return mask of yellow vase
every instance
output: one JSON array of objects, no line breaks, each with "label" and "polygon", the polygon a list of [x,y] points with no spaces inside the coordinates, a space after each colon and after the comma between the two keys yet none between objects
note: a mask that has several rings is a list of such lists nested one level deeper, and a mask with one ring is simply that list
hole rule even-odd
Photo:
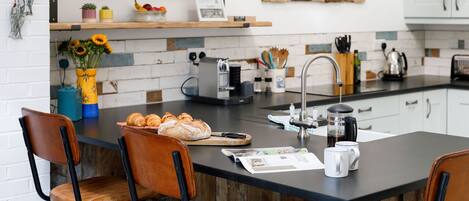
[{"label": "yellow vase", "polygon": [[82,103],[85,104],[96,104],[98,103],[98,99],[96,83],[96,69],[89,69],[85,70],[81,69],[76,69],[77,81],[77,88],[81,89],[82,97]]},{"label": "yellow vase", "polygon": [[100,22],[105,23],[109,23],[113,22],[113,11],[109,9],[106,10],[102,9],[99,11],[100,21]]}]

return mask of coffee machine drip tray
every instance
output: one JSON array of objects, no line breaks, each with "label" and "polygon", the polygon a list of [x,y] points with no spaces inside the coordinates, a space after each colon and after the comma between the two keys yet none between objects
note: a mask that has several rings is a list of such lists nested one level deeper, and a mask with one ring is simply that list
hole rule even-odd
[{"label": "coffee machine drip tray", "polygon": [[[378,92],[386,91],[386,89],[375,86],[370,86],[350,85],[346,85],[342,87],[342,96],[349,96],[362,94],[366,94]],[[308,95],[315,95],[331,97],[338,97],[340,94],[340,88],[336,85],[320,85],[316,86],[309,86],[306,91]],[[290,88],[292,89],[287,89],[287,92],[301,93],[301,88]]]}]

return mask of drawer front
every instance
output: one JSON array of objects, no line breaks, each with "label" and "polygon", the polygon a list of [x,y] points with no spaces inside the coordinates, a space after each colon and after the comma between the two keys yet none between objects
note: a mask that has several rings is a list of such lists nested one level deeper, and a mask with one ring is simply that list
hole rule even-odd
[{"label": "drawer front", "polygon": [[400,133],[408,133],[420,131],[423,131],[423,116],[424,112],[423,107],[424,103],[423,102],[423,92],[418,92],[420,93],[415,93],[400,95],[400,99],[399,108],[400,116],[399,121]]},{"label": "drawer front", "polygon": [[373,119],[383,117],[395,115],[399,113],[399,96],[390,96],[387,97],[371,99],[356,101],[346,103],[354,108],[354,116],[360,121]]},{"label": "drawer front", "polygon": [[398,120],[399,122],[399,116],[397,115],[393,115],[395,116],[391,116],[380,118],[370,120],[360,121],[358,122],[358,126],[360,130],[364,130],[378,132],[386,133],[390,134],[394,134],[394,135],[399,133],[399,125],[397,125]]},{"label": "drawer front", "polygon": [[467,128],[469,124],[469,120],[468,116],[469,112],[469,91],[461,90],[449,90],[448,93],[448,134],[458,136],[465,137],[469,137],[469,131]]}]

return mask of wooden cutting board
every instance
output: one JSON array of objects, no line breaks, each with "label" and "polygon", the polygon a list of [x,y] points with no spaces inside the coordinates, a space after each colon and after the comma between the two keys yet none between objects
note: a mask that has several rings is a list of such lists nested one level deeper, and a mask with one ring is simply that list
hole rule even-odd
[{"label": "wooden cutting board", "polygon": [[213,136],[207,139],[195,141],[183,141],[186,145],[193,146],[242,146],[251,144],[252,140],[252,136],[248,134],[246,134],[246,138],[244,139],[235,139],[220,137]]}]

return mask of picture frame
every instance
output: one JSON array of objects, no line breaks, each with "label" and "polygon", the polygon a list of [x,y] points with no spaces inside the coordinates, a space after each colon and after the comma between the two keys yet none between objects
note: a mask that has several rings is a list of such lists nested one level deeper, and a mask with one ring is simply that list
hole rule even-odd
[{"label": "picture frame", "polygon": [[196,2],[197,10],[199,21],[228,21],[228,17],[227,16],[225,7],[224,0],[195,0]]}]

